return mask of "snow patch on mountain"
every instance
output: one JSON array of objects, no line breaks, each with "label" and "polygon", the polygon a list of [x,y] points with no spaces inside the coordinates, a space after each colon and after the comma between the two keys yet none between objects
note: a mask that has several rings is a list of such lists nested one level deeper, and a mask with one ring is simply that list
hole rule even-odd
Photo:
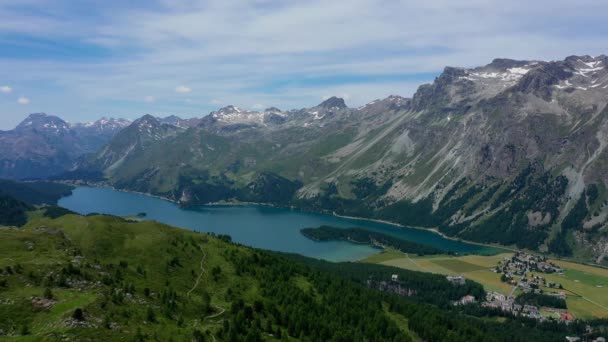
[{"label": "snow patch on mountain", "polygon": [[506,82],[514,83],[520,79],[532,69],[524,67],[515,67],[513,68],[509,68],[504,71],[468,71],[466,76],[460,76],[461,79],[466,79],[472,81],[477,81],[481,79],[491,79]]}]

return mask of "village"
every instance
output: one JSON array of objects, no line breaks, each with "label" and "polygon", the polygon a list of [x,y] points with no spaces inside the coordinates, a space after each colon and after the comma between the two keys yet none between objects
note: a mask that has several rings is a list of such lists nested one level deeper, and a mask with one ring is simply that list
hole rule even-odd
[{"label": "village", "polygon": [[[566,294],[561,284],[547,281],[543,276],[533,273],[552,273],[563,274],[563,269],[549,261],[545,257],[519,252],[510,257],[506,257],[493,268],[493,272],[501,274],[501,281],[513,286],[509,294],[492,291],[488,292],[485,299],[481,303],[482,307],[497,309],[520,317],[520,315],[542,321],[553,319],[563,322],[567,324],[575,319],[565,307]],[[553,297],[559,300],[550,302],[560,303],[560,299],[565,305],[558,307],[533,305],[517,298],[525,294],[531,294]],[[445,278],[455,285],[461,285],[465,283],[465,277],[461,275],[450,275]],[[464,305],[476,302],[476,298],[468,295],[453,304],[458,305]]]}]

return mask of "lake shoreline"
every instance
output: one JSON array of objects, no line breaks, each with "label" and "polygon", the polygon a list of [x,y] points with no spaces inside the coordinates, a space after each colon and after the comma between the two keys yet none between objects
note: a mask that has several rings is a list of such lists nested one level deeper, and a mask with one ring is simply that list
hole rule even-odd
[{"label": "lake shoreline", "polygon": [[491,245],[467,240],[459,239],[448,236],[441,232],[436,228],[428,228],[408,225],[408,226],[398,223],[385,220],[377,219],[373,219],[361,217],[342,215],[333,212],[332,215],[336,217],[355,220],[361,220],[365,221],[381,223],[391,225],[402,228],[407,228],[421,230],[425,231],[429,231],[440,236],[445,239],[457,242],[461,242],[474,245],[497,249],[501,249],[514,252],[518,250],[507,247]]},{"label": "lake shoreline", "polygon": [[[492,248],[506,252],[522,252],[533,253],[541,255],[538,251],[522,250],[507,246],[480,243],[478,242],[454,238],[446,235],[434,228],[429,228],[413,226],[407,226],[394,222],[384,220],[361,217],[342,215],[328,211],[315,211],[307,210],[295,207],[284,207],[266,203],[244,202],[215,202],[199,206],[185,207],[180,205],[178,201],[165,197],[142,192],[116,188],[107,183],[95,183],[91,182],[83,183],[67,182],[55,181],[58,183],[68,184],[77,187],[104,188],[108,188],[120,192],[137,194],[163,200],[176,205],[184,209],[203,207],[223,206],[232,207],[252,205],[283,209],[287,209],[305,213],[325,214],[339,218],[380,223],[402,228],[409,228],[433,233],[444,239],[478,246]],[[604,265],[574,259],[555,257],[557,256],[547,256],[551,259],[569,262],[593,267],[597,267],[606,269],[608,267]],[[474,254],[483,255],[479,253]]]},{"label": "lake shoreline", "polygon": [[[177,205],[184,210],[211,207],[219,207],[260,206],[272,208],[293,210],[304,213],[324,214],[339,218],[360,221],[379,223],[401,228],[414,229],[433,233],[444,239],[456,242],[468,244],[482,247],[495,249],[497,254],[501,252],[500,250],[513,252],[517,250],[508,247],[498,246],[471,241],[454,238],[446,235],[434,228],[429,228],[413,226],[408,226],[398,223],[380,219],[343,215],[327,210],[308,210],[292,206],[279,206],[269,203],[225,201],[212,202],[200,205],[185,206],[179,201],[166,197],[138,191],[117,188],[107,183],[90,183],[80,184],[69,183],[75,186],[83,186],[95,188],[106,188],[125,193],[130,193],[142,195],[164,200]],[[482,253],[472,253],[475,254],[482,255]]]}]

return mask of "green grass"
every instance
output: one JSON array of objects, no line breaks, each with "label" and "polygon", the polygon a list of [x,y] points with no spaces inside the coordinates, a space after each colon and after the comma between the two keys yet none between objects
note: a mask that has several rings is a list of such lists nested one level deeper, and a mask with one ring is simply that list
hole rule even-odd
[{"label": "green grass", "polygon": [[456,259],[441,259],[435,260],[433,262],[444,268],[448,269],[456,273],[463,273],[480,270],[487,268],[482,266],[473,264],[468,262]]},{"label": "green grass", "polygon": [[592,286],[597,287],[597,286],[604,287],[608,286],[608,278],[600,275],[593,274],[580,270],[569,269],[564,272],[566,277],[573,280],[577,280],[581,283]]},{"label": "green grass", "polygon": [[384,249],[381,253],[375,254],[366,258],[362,260],[360,260],[361,262],[370,263],[380,263],[391,260],[403,258],[404,257],[404,253],[391,248],[386,248],[388,249]]},{"label": "green grass", "polygon": [[509,253],[505,253],[491,256],[473,255],[461,256],[457,257],[445,255],[439,255],[416,257],[411,256],[398,258],[393,258],[384,261],[379,259],[376,263],[417,271],[449,275],[458,274],[462,274],[467,278],[482,284],[486,290],[507,293],[511,290],[512,286],[505,283],[500,280],[500,275],[491,271],[494,266],[506,256],[513,255]]},{"label": "green grass", "polygon": [[[564,268],[564,275],[552,274],[538,274],[548,281],[558,283],[562,285],[567,295],[566,303],[571,313],[577,318],[608,317],[608,270],[601,268],[561,261],[553,261]],[[543,290],[554,292],[560,290],[548,288],[543,288]]]},{"label": "green grass", "polygon": [[[236,276],[233,265],[223,256],[231,251],[243,252],[244,248],[231,245],[205,235],[180,230],[149,221],[136,223],[109,216],[84,217],[68,214],[58,219],[35,218],[22,229],[0,229],[0,268],[20,269],[20,273],[14,272],[8,279],[7,288],[0,288],[0,298],[10,300],[10,305],[0,305],[0,328],[8,334],[18,335],[23,326],[27,326],[35,338],[53,339],[62,336],[79,339],[94,338],[111,340],[111,336],[132,335],[138,326],[147,336],[156,336],[162,340],[175,339],[188,339],[196,321],[193,316],[209,294],[212,306],[229,307],[228,287],[247,303],[261,297],[254,279],[246,276]],[[160,313],[161,309],[157,309],[158,324],[143,324],[149,306],[158,307],[157,297],[145,297],[143,288],[150,288],[152,293],[160,293],[170,287],[183,295],[191,289],[201,271],[200,262],[205,254],[204,268],[221,267],[220,281],[215,281],[209,272],[203,273],[200,284],[192,293],[187,304],[182,307],[180,315],[191,318],[185,319],[182,328]],[[75,261],[78,254],[82,255],[80,265],[76,267],[83,277],[92,279],[81,284],[65,287],[55,283],[67,265]],[[46,286],[51,288],[57,303],[48,311],[32,311],[31,297],[42,297]],[[65,325],[76,308],[83,308],[91,318],[89,322],[96,328],[76,329]],[[129,305],[112,303],[109,288],[119,288],[132,283],[135,291],[131,298],[124,299]],[[105,275],[112,275],[119,271],[123,280],[109,287],[101,283]],[[212,332],[217,330],[217,325],[199,321],[196,328]],[[113,330],[100,327],[104,320],[116,321],[120,329]],[[180,266],[168,266],[173,256],[179,260]],[[211,307],[209,314],[217,310]]]},{"label": "green grass", "polygon": [[[117,340],[193,341],[199,333],[199,340],[242,340],[253,335],[253,340],[274,340],[273,335],[280,331],[288,341],[303,336],[318,341],[320,336],[351,336],[355,334],[369,334],[369,340],[383,340],[382,336],[399,337],[400,330],[415,341],[421,340],[408,328],[408,318],[413,322],[406,312],[382,310],[381,303],[390,303],[392,310],[401,297],[389,297],[370,291],[363,291],[360,285],[327,271],[278,255],[227,242],[228,237],[220,237],[173,228],[153,221],[136,222],[106,215],[84,216],[69,214],[56,219],[36,216],[22,228],[0,228],[0,328],[8,339],[40,341],[75,340]],[[53,299],[49,308],[39,308],[34,304],[48,295],[49,288]],[[75,321],[73,317],[77,309],[84,311],[84,321]],[[292,322],[303,322],[308,329],[293,326]],[[336,313],[345,315],[349,319],[336,319]]]}]

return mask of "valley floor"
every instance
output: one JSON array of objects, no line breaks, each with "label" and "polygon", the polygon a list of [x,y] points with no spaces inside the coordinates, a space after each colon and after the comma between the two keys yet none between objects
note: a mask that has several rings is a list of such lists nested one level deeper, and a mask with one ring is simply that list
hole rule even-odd
[{"label": "valley floor", "polygon": [[[491,256],[475,255],[458,256],[438,255],[424,256],[408,255],[395,250],[387,249],[381,253],[362,260],[360,262],[379,264],[398,267],[404,269],[448,275],[462,275],[466,278],[481,283],[487,291],[494,291],[509,295],[515,286],[501,281],[501,274],[493,271],[499,261],[511,257],[514,253],[504,253]],[[550,259],[550,261],[564,269],[563,275],[555,273],[550,274],[534,272],[529,272],[528,277],[536,275],[544,277],[548,282],[559,283],[563,286],[569,311],[577,318],[608,318],[608,269],[575,263],[567,261]],[[541,287],[545,292],[557,292],[557,289]],[[517,289],[516,294],[521,290]]]}]

